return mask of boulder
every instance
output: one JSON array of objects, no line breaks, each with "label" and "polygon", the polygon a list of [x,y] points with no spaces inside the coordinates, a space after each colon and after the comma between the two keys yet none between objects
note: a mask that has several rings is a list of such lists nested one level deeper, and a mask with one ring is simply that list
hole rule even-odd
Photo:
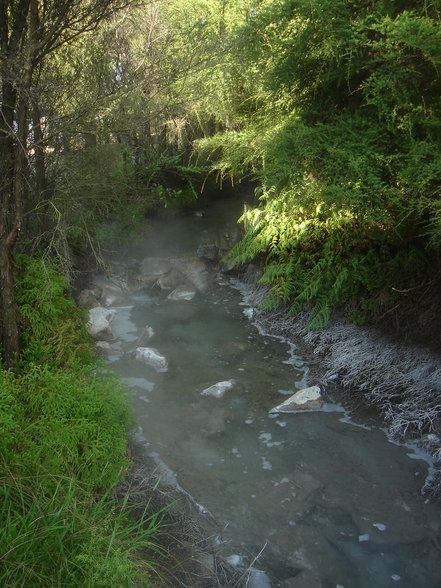
[{"label": "boulder", "polygon": [[167,258],[147,257],[140,263],[140,271],[137,279],[143,284],[152,286],[161,278],[170,272],[173,268],[173,263],[171,259]]},{"label": "boulder", "polygon": [[97,341],[95,345],[95,349],[97,353],[104,356],[110,354],[112,350],[111,349],[109,342],[105,341]]},{"label": "boulder", "polygon": [[149,342],[152,337],[154,336],[154,331],[152,327],[147,325],[146,325],[142,331],[139,337],[137,342],[140,347],[146,346],[145,345],[145,343]]},{"label": "boulder", "polygon": [[250,571],[249,569],[247,584],[248,588],[271,588],[271,583],[269,578],[265,572],[251,567]]},{"label": "boulder", "polygon": [[100,299],[102,304],[107,307],[124,302],[127,298],[129,291],[129,289],[126,281],[120,277],[114,276],[109,277],[104,275],[94,276],[93,282],[96,288],[100,288],[101,292]]},{"label": "boulder", "polygon": [[183,276],[181,272],[177,269],[173,269],[168,272],[160,276],[157,281],[155,285],[159,287],[162,290],[170,290],[174,289],[180,285],[183,280]]},{"label": "boulder", "polygon": [[99,339],[112,337],[112,332],[110,326],[112,320],[115,314],[115,311],[105,308],[100,305],[89,310],[89,320],[86,325],[86,329],[89,334],[94,337],[99,337]]},{"label": "boulder", "polygon": [[209,396],[218,399],[224,398],[225,393],[233,388],[235,384],[235,381],[231,379],[231,380],[219,382],[205,389],[201,392],[201,396]]},{"label": "boulder", "polygon": [[192,300],[196,296],[196,291],[193,287],[184,285],[180,285],[169,294],[167,298],[171,300],[182,301],[180,300],[188,301]]},{"label": "boulder", "polygon": [[78,302],[81,306],[85,306],[89,308],[95,307],[99,305],[99,299],[101,295],[101,289],[96,287],[89,289],[85,289],[81,291],[78,297]]},{"label": "boulder", "polygon": [[166,358],[162,355],[156,349],[147,347],[137,347],[134,352],[135,358],[153,368],[159,372],[163,372],[167,371],[168,367],[168,363]]},{"label": "boulder", "polygon": [[189,258],[175,259],[176,268],[184,275],[186,283],[190,284],[196,288],[200,292],[205,292],[209,289],[210,283],[210,278],[205,263],[199,259]]},{"label": "boulder", "polygon": [[192,257],[172,258],[146,258],[142,261],[137,279],[138,284],[142,287],[152,287],[156,285],[163,290],[171,290],[176,288],[183,283],[193,287],[198,291],[206,292],[210,284],[210,278],[205,264],[201,259],[191,256]]},{"label": "boulder", "polygon": [[201,244],[197,249],[197,255],[199,259],[205,259],[209,261],[217,261],[219,258],[219,250],[218,246],[214,243]]},{"label": "boulder", "polygon": [[289,397],[286,401],[270,410],[270,414],[287,413],[296,413],[306,411],[320,410],[323,405],[323,400],[319,386],[312,386],[301,390]]}]

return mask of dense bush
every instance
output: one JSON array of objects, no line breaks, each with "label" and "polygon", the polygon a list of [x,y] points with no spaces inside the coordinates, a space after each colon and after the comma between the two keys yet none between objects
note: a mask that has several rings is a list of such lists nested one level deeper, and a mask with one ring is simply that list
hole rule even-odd
[{"label": "dense bush", "polygon": [[0,586],[62,586],[95,587],[155,585],[157,578],[151,555],[157,552],[156,541],[162,514],[153,512],[147,504],[135,515],[126,498],[121,504],[113,490],[128,469],[127,429],[131,422],[130,405],[125,390],[117,380],[97,371],[96,359],[91,352],[82,321],[69,294],[67,281],[59,272],[55,263],[23,257],[19,260],[21,277],[17,297],[24,322],[23,329],[24,350],[22,359],[17,368],[0,372]]},{"label": "dense bush", "polygon": [[215,166],[223,175],[251,173],[261,181],[261,204],[248,214],[248,233],[232,254],[238,263],[260,256],[267,264],[263,280],[273,285],[268,304],[288,301],[294,313],[307,301],[315,307],[315,326],[325,323],[334,304],[345,304],[357,318],[382,314],[396,304],[399,290],[408,289],[439,276],[439,248],[441,240],[441,84],[438,71],[441,65],[440,2],[424,3],[336,0],[284,0],[262,2],[255,16],[236,34],[240,55],[230,67],[238,86],[237,100],[230,102],[240,130],[232,130],[201,143],[201,149],[215,157]]}]

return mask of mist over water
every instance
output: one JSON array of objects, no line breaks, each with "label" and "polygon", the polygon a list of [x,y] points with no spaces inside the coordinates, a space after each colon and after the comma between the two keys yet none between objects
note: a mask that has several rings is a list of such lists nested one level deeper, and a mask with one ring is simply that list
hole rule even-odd
[{"label": "mist over water", "polygon": [[[136,420],[150,450],[176,474],[178,483],[220,523],[217,531],[224,555],[234,564],[247,566],[262,551],[253,567],[266,573],[253,573],[248,586],[376,588],[396,587],[439,587],[441,582],[441,555],[435,539],[440,525],[440,507],[426,503],[420,492],[429,469],[425,460],[409,458],[410,449],[390,442],[376,423],[352,416],[350,420],[342,407],[328,402],[324,411],[274,416],[268,412],[293,392],[316,382],[308,381],[308,367],[290,343],[259,332],[252,322],[252,312],[244,305],[242,293],[226,274],[221,274],[214,264],[208,268],[210,286],[190,300],[172,300],[159,288],[139,289],[114,309],[112,352],[108,361],[133,389]],[[121,252],[113,250],[110,262],[133,270],[145,257],[176,258],[196,257],[197,246],[218,240],[240,214],[241,198],[214,204],[198,215],[192,213],[180,218],[153,221],[146,235]],[[131,355],[147,326],[153,333],[148,343],[168,360],[167,370],[158,371]],[[231,380],[232,384],[221,398],[200,394],[212,385]]]}]

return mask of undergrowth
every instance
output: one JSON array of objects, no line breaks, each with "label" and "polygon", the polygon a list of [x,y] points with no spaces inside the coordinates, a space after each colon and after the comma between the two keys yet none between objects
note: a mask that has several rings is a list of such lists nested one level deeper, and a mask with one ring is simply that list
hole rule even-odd
[{"label": "undergrowth", "polygon": [[296,315],[306,307],[311,309],[310,329],[322,328],[329,320],[332,309],[337,306],[345,310],[353,322],[358,323],[380,316],[393,306],[399,299],[399,289],[414,286],[426,277],[430,263],[429,252],[412,243],[407,243],[398,237],[394,239],[384,225],[367,215],[348,210],[327,206],[323,200],[315,201],[313,208],[304,201],[295,201],[289,192],[280,195],[276,200],[264,195],[262,207],[247,211],[241,220],[246,222],[248,228],[244,237],[231,251],[226,258],[240,265],[257,258],[263,262],[264,271],[259,283],[271,286],[260,307],[266,310],[275,310],[281,303],[288,306],[290,315]]},{"label": "undergrowth", "polygon": [[237,55],[229,65],[229,72],[237,81],[237,90],[230,89],[231,116],[234,126],[198,143],[200,153],[211,160],[213,168],[221,177],[246,177],[251,174],[259,183],[260,204],[246,215],[247,234],[229,257],[239,264],[258,258],[265,267],[262,282],[272,287],[264,304],[271,308],[287,302],[293,315],[306,306],[313,309],[311,327],[324,326],[334,306],[343,307],[354,321],[379,320],[400,303],[400,294],[430,282],[439,271],[441,234],[440,84],[441,45],[440,2],[427,3],[385,2],[354,3],[348,0],[279,1],[262,0],[254,17],[236,31]]},{"label": "undergrowth", "polygon": [[97,361],[92,353],[81,319],[69,294],[68,284],[53,262],[22,257],[19,261],[21,275],[17,297],[23,322],[24,353],[20,362],[14,369],[2,371],[0,377],[0,585],[5,587],[62,586],[76,587],[154,586],[160,583],[155,560],[163,555],[157,541],[164,512],[154,512],[147,503],[141,510],[128,505],[128,498],[116,499],[115,488],[131,464],[127,448],[127,429],[132,421],[125,389],[115,379],[97,372]]}]

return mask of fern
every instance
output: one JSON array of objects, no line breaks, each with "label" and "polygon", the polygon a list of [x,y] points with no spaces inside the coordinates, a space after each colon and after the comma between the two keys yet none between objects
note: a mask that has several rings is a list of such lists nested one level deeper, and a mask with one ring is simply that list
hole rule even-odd
[{"label": "fern", "polygon": [[[382,314],[397,303],[396,290],[429,279],[438,260],[441,237],[441,105],[440,101],[441,29],[437,4],[413,3],[412,9],[403,9],[403,3],[375,1],[368,4],[340,0],[315,2],[313,11],[309,2],[263,2],[256,17],[240,29],[237,40],[241,54],[231,57],[242,82],[238,97],[241,108],[233,111],[242,125],[216,136],[201,146],[212,150],[211,165],[223,176],[253,173],[258,183],[259,205],[246,216],[248,231],[228,257],[239,265],[256,258],[265,265],[262,281],[270,287],[268,306],[284,303],[295,313],[304,304],[311,306],[317,318],[313,324],[322,325],[329,317],[329,309],[335,306],[360,310],[360,320]],[[243,105],[251,105],[246,117]]]},{"label": "fern", "polygon": [[309,324],[309,328],[313,330],[322,328],[326,325],[329,320],[331,313],[329,303],[325,300],[321,300],[316,303],[312,310],[312,315],[313,317]]},{"label": "fern", "polygon": [[20,276],[17,288],[17,300],[21,316],[25,324],[22,334],[23,342],[23,350],[22,359],[23,363],[44,361],[59,365],[71,364],[78,360],[84,360],[91,357],[87,336],[79,313],[73,300],[69,295],[69,283],[67,279],[61,272],[56,263],[47,261],[42,258],[32,258],[22,255],[17,260]]}]

